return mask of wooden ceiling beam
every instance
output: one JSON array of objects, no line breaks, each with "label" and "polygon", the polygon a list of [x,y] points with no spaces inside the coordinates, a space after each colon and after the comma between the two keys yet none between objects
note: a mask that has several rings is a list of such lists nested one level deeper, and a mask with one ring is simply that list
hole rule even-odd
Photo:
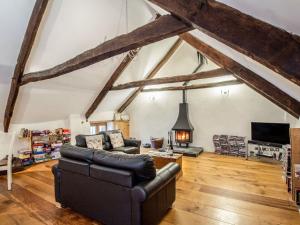
[{"label": "wooden ceiling beam", "polygon": [[94,101],[85,114],[86,119],[88,119],[91,115],[97,108],[100,104],[104,98],[111,89],[116,80],[120,77],[123,72],[132,61],[134,58],[138,53],[139,49],[137,49],[129,52],[125,57],[120,64],[113,73]]},{"label": "wooden ceiling beam", "polygon": [[212,78],[228,75],[230,75],[230,72],[224,69],[220,68],[221,69],[217,69],[209,71],[200,72],[188,75],[182,75],[166,77],[162,77],[153,79],[148,79],[130,82],[118,85],[111,88],[111,90],[120,90],[138,87],[143,87],[151,85],[156,85],[172,83],[183,82],[201,79]]},{"label": "wooden ceiling beam", "polygon": [[[137,48],[137,49],[129,51],[129,52],[125,57],[120,64],[113,73],[110,78],[106,83],[94,101],[85,114],[86,119],[88,119],[91,115],[97,108],[101,103],[107,94],[111,89],[116,81],[121,75],[124,71],[137,55],[141,48]],[[162,16],[160,14],[156,14],[155,20]]]},{"label": "wooden ceiling beam", "polygon": [[22,76],[33,45],[38,29],[45,11],[49,0],[36,0],[29,22],[25,33],[19,54],[17,59],[17,63],[15,67],[13,76],[12,78],[10,90],[6,106],[4,120],[4,131],[8,133],[10,123],[13,113],[15,105],[18,95]]},{"label": "wooden ceiling beam", "polygon": [[292,115],[298,119],[300,115],[300,102],[287,94],[280,89],[257,74],[243,66],[227,56],[216,50],[210,46],[201,41],[189,33],[186,33],[179,36],[183,39],[183,40],[192,46],[211,60],[220,66],[229,71],[238,79],[243,81],[247,85],[254,90],[259,93],[278,106]]},{"label": "wooden ceiling beam", "polygon": [[160,17],[156,20],[145,25],[127,34],[121,35],[117,37],[107,41],[99,45],[92,49],[86,51],[67,61],[49,69],[41,71],[29,73],[24,75],[22,79],[22,85],[32,82],[40,81],[57,77],[62,75],[88,66],[109,58],[122,53],[127,52],[158,41],[183,33],[192,29],[192,27],[184,23],[180,20],[170,15],[166,15]]},{"label": "wooden ceiling beam", "polygon": [[217,87],[235,85],[244,83],[239,80],[231,80],[229,81],[216,82],[212,83],[198,84],[183,86],[175,86],[169,87],[155,88],[143,89],[142,92],[152,92],[171,91],[179,91],[186,90],[201,89]]},{"label": "wooden ceiling beam", "polygon": [[[158,72],[169,60],[179,47],[183,41],[181,39],[179,37],[169,50],[159,62],[150,72],[146,77],[145,79],[150,79],[154,77]],[[139,87],[132,93],[118,109],[117,111],[118,113],[122,113],[138,95],[141,91],[143,88],[144,87]]]},{"label": "wooden ceiling beam", "polygon": [[149,0],[153,3],[170,12],[174,15],[180,18],[185,22],[190,24],[219,41],[249,57],[255,60],[263,65],[280,74],[287,79],[300,86],[300,37],[289,33],[272,25],[245,14],[235,9],[220,2],[212,0],[207,0],[203,1],[197,0]]}]

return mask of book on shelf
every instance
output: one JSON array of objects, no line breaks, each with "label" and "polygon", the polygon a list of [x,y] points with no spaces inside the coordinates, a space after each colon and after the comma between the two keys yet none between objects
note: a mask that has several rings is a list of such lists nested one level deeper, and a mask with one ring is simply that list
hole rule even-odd
[{"label": "book on shelf", "polygon": [[32,151],[33,150],[29,149],[25,148],[27,149],[22,149],[18,151],[18,157],[21,161],[21,163],[23,166],[27,166],[32,164],[33,163],[32,156]]}]

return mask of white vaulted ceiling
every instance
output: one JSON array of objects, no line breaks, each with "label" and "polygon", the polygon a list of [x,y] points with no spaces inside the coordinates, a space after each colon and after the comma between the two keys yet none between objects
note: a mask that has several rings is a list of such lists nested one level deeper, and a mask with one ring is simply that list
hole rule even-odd
[{"label": "white vaulted ceiling", "polygon": [[[125,33],[145,24],[154,18],[154,10],[160,9],[142,0],[124,0],[54,0],[49,3],[41,24],[25,72],[31,72],[48,68],[67,60],[82,52],[118,35]],[[107,80],[125,55],[123,54],[54,79],[29,84],[21,88],[14,112],[12,123],[31,123],[54,120],[64,119],[71,114],[84,114]],[[35,0],[1,0],[0,5],[0,122],[2,125],[11,78],[26,28]],[[300,2],[292,0],[280,1],[282,0],[222,0],[222,2],[260,19],[293,33],[300,35],[300,16],[299,12]],[[257,73],[293,97],[300,101],[300,87],[292,83],[258,63],[244,56],[227,46],[211,38],[199,31],[192,31],[195,35],[205,42]],[[143,47],[138,55],[125,71],[116,83],[122,83],[143,78],[168,50],[177,38],[174,37]],[[184,43],[175,54],[169,66],[161,70],[158,76],[167,76],[185,73],[191,73],[197,64],[196,51]],[[96,113],[116,110],[132,90],[110,92],[97,109]],[[183,66],[176,66],[177,64],[186,65],[185,70]]]},{"label": "white vaulted ceiling", "polygon": [[[300,6],[300,2],[292,0],[283,1],[279,0],[266,0],[262,1],[258,0],[218,0],[218,1],[237,9],[244,13],[252,16],[294,34],[300,35],[300,16],[299,12]],[[259,63],[244,55],[224,44],[198,30],[193,30],[191,33],[204,42],[248,68],[264,78],[300,102],[300,87]],[[150,6],[162,14],[166,14],[168,13],[155,5],[147,1]]]}]

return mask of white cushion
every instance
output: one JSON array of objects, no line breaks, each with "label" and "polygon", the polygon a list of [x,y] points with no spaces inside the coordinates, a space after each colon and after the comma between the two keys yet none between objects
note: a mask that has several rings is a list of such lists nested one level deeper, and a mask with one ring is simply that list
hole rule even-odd
[{"label": "white cushion", "polygon": [[124,141],[121,133],[111,133],[110,135],[109,133],[110,140],[113,147],[114,148],[123,147],[124,145]]},{"label": "white cushion", "polygon": [[87,136],[85,137],[86,141],[87,147],[93,149],[103,150],[103,135],[95,135],[91,136]]}]

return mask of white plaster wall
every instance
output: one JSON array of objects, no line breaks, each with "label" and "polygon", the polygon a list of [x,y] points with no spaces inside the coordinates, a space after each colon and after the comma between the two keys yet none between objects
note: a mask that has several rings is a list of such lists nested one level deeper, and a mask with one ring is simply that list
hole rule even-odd
[{"label": "white plaster wall", "polygon": [[71,144],[75,145],[75,136],[79,134],[89,134],[90,132],[90,127],[89,122],[86,122],[85,118],[82,116],[78,114],[74,114],[70,115],[68,119],[69,119],[69,127],[71,130]]},{"label": "white plaster wall", "polygon": [[[188,91],[188,99],[190,115],[190,119],[195,129],[194,134],[194,140],[193,145],[198,146],[202,146],[207,151],[213,151],[212,135],[217,134],[226,134],[246,136],[248,140],[251,136],[250,124],[252,121],[267,122],[290,123],[292,127],[296,125],[297,119],[286,113],[278,107],[243,84],[243,85],[228,86],[224,89],[229,89],[229,96],[221,95],[221,87],[215,88]],[[167,133],[172,127],[176,121],[179,108],[178,104],[182,101],[182,92],[154,92],[152,93],[144,93],[140,94],[127,110],[130,116],[130,128],[131,136],[142,140],[143,143],[148,142],[150,136],[167,138]]]},{"label": "white plaster wall", "polygon": [[297,122],[295,126],[295,128],[300,128],[300,117],[298,121],[297,119]]}]

